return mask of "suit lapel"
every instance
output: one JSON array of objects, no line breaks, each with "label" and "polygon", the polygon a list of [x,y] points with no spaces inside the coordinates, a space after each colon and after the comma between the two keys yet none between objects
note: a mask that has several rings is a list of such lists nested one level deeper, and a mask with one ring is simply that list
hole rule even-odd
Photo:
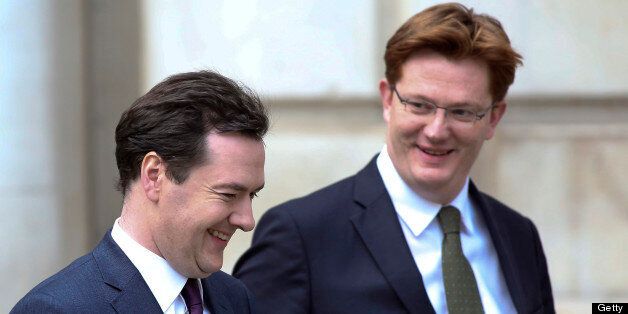
[{"label": "suit lapel", "polygon": [[509,244],[511,241],[507,227],[503,223],[499,223],[498,211],[494,210],[487,199],[479,191],[476,187],[473,182],[470,182],[469,189],[471,198],[474,200],[485,222],[488,229],[500,263],[501,268],[513,302],[518,312],[525,312],[526,308],[524,304],[525,300],[520,279],[521,278],[518,267],[515,266],[515,259],[513,256],[513,247]]},{"label": "suit lapel", "polygon": [[357,174],[354,195],[354,200],[365,208],[350,218],[352,223],[378,266],[392,288],[410,313],[430,313],[434,312],[428,297],[420,274],[408,247],[391,200],[386,190],[376,165],[374,157],[367,166]]},{"label": "suit lapel", "polygon": [[149,313],[155,313],[162,312],[161,308],[147,285],[139,273],[131,279],[121,290],[117,298],[112,301],[112,306],[120,313],[138,312]]},{"label": "suit lapel", "polygon": [[234,310],[224,295],[216,285],[212,284],[211,276],[202,280],[201,281],[203,289],[203,296],[204,302],[207,307],[212,314],[227,314],[234,313]]},{"label": "suit lapel", "polygon": [[98,265],[102,279],[104,282],[115,289],[111,297],[111,304],[117,312],[162,312],[158,303],[139,272],[128,258],[111,237],[110,230],[92,253],[95,260]]}]

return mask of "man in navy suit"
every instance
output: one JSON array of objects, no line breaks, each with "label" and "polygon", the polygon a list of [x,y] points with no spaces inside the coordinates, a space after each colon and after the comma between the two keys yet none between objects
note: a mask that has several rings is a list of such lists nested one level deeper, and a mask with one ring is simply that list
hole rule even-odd
[{"label": "man in navy suit", "polygon": [[119,187],[124,196],[121,215],[94,250],[35,287],[13,308],[12,313],[129,313],[252,313],[254,305],[252,295],[240,281],[220,271],[223,260],[223,251],[236,229],[251,231],[254,226],[251,203],[254,196],[264,186],[264,146],[262,140],[269,126],[265,108],[252,91],[219,74],[207,70],[174,75],[161,82],[140,98],[123,114],[116,129],[116,158],[120,177]]},{"label": "man in navy suit", "polygon": [[261,219],[254,235],[252,246],[235,265],[234,275],[252,289],[262,313],[550,313],[555,311],[546,261],[537,230],[530,220],[478,190],[469,177],[470,170],[484,142],[492,138],[506,109],[505,95],[515,76],[515,70],[522,57],[515,52],[499,22],[490,16],[478,14],[460,4],[450,3],[431,7],[410,18],[388,41],[385,54],[386,76],[379,84],[384,119],[387,123],[386,144],[378,155],[357,174],[313,193],[270,209]]}]

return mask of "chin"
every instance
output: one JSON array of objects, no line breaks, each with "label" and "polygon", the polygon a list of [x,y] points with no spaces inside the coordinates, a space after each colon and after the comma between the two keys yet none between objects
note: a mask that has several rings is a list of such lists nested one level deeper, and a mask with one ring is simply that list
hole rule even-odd
[{"label": "chin", "polygon": [[201,270],[202,271],[206,273],[208,275],[218,271],[222,268],[222,263],[223,265],[222,259],[219,261],[210,261],[204,265],[201,266],[203,266]]},{"label": "chin", "polygon": [[418,169],[413,169],[412,174],[414,178],[417,182],[421,182],[422,184],[426,184],[430,186],[439,186],[443,185],[452,180],[451,172],[444,169],[433,169],[421,167],[416,168]]},{"label": "chin", "polygon": [[451,176],[446,173],[439,171],[420,171],[417,173],[413,173],[414,180],[417,184],[419,188],[424,188],[430,191],[439,190],[451,184],[452,180]]}]

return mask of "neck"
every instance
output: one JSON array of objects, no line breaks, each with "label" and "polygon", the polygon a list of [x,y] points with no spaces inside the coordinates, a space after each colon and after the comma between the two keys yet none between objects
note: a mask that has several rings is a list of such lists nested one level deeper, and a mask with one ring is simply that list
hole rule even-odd
[{"label": "neck", "polygon": [[159,256],[162,256],[160,252],[152,239],[150,226],[151,218],[146,214],[150,211],[140,204],[125,199],[123,206],[119,223],[120,227],[134,240],[141,245]]}]

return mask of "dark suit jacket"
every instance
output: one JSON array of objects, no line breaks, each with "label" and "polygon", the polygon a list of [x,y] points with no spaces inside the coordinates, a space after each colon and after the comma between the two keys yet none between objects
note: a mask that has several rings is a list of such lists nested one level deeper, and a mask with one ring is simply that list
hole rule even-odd
[{"label": "dark suit jacket", "polygon": [[[34,288],[12,309],[11,313],[163,313],[156,300],[140,273],[111,237],[109,231],[95,249],[86,255],[79,258],[67,267],[38,285]],[[252,295],[240,281],[220,271],[202,280],[204,299],[212,314],[225,313],[251,313],[253,306]]]},{"label": "dark suit jacket", "polygon": [[[420,275],[406,242],[390,197],[386,190],[376,165],[374,158],[365,168],[355,175],[302,198],[290,201],[271,209],[262,217],[255,231],[252,246],[240,259],[234,268],[234,276],[242,280],[256,295],[258,308],[263,313],[434,313]],[[554,313],[553,300],[546,262],[537,230],[531,221],[492,198],[480,192],[471,183],[470,195],[485,220],[498,255],[500,264],[514,304],[519,313]]]}]

